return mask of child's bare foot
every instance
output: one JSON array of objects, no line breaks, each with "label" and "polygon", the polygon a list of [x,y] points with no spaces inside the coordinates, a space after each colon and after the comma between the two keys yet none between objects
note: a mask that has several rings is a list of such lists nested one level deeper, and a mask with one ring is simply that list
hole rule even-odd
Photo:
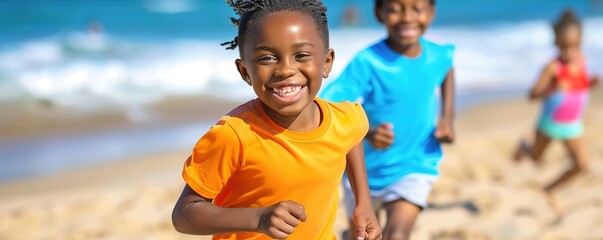
[{"label": "child's bare foot", "polygon": [[561,216],[562,212],[562,208],[560,207],[558,199],[556,194],[555,191],[547,187],[548,188],[545,188],[544,192],[548,203],[551,208],[557,216]]},{"label": "child's bare foot", "polygon": [[527,155],[529,155],[529,148],[525,140],[522,139],[517,146],[513,156],[513,160],[518,163]]}]

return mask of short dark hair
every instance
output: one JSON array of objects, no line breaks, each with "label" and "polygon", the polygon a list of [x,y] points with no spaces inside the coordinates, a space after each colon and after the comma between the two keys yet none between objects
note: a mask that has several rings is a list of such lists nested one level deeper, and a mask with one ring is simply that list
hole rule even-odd
[{"label": "short dark hair", "polygon": [[[327,17],[326,15],[327,7],[319,0],[224,0],[234,9],[235,13],[241,18],[237,19],[231,17],[231,21],[238,26],[238,35],[231,41],[220,44],[231,50],[236,48],[244,44],[247,38],[249,31],[247,26],[254,21],[271,13],[279,12],[283,11],[298,12],[302,13],[312,18],[314,22],[326,49],[328,49],[329,43],[329,37]],[[242,49],[239,47],[239,51],[242,56]]]},{"label": "short dark hair", "polygon": [[553,28],[556,36],[558,36],[563,32],[569,28],[573,26],[577,27],[581,30],[582,28],[581,23],[579,19],[574,12],[570,9],[566,9],[558,20],[553,24]]},{"label": "short dark hair", "polygon": [[[381,8],[383,5],[384,0],[375,0],[375,8]],[[435,0],[430,0],[430,4],[435,5]]]}]

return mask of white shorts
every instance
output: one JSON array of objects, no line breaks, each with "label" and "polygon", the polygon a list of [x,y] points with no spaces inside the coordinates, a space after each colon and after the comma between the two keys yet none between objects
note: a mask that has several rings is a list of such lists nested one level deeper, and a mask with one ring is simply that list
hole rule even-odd
[{"label": "white shorts", "polygon": [[[405,176],[396,182],[378,191],[371,191],[371,198],[374,211],[377,211],[382,208],[383,204],[401,199],[423,208],[427,207],[427,201],[433,185],[438,178],[437,176],[424,174],[410,174]],[[355,201],[353,192],[349,183],[346,179],[344,182],[344,199],[346,210],[348,217],[352,216],[355,205]]]}]

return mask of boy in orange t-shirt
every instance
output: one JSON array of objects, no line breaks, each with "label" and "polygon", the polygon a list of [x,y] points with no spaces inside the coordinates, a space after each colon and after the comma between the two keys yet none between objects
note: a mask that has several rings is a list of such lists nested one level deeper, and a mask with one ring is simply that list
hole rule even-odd
[{"label": "boy in orange t-shirt", "polygon": [[234,41],[226,43],[229,49],[239,48],[241,58],[236,60],[237,68],[242,78],[251,86],[258,97],[237,107],[225,116],[198,141],[190,158],[185,162],[183,175],[186,185],[174,209],[172,219],[176,230],[184,233],[214,235],[212,239],[335,239],[333,229],[338,203],[338,184],[345,170],[357,198],[354,216],[358,239],[380,239],[381,231],[371,205],[361,142],[368,130],[368,121],[361,106],[351,102],[336,103],[328,102],[316,97],[323,79],[329,76],[335,53],[328,45],[328,31],[325,6],[318,0],[241,0],[228,2],[242,18],[233,20],[239,27],[239,32]]}]

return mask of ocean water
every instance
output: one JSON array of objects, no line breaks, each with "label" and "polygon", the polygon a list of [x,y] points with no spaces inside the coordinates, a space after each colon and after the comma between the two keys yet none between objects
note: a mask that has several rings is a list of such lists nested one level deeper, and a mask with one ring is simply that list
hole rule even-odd
[{"label": "ocean water", "polygon": [[[238,99],[248,99],[252,93],[241,81],[233,63],[238,51],[227,51],[218,44],[233,38],[235,30],[226,17],[235,15],[223,1],[217,0],[103,0],[0,0],[0,62],[0,101],[17,101],[30,98],[47,100],[76,109],[89,111],[106,107],[99,101],[129,105],[141,105],[160,100],[163,96],[175,94],[209,94],[219,92],[221,96]],[[592,70],[602,69],[603,37],[603,0],[438,0],[436,20],[425,36],[437,42],[454,44],[457,48],[455,63],[458,90],[461,94],[471,89],[506,88],[523,88],[533,81],[545,61],[555,56],[549,24],[565,7],[571,7],[584,18],[585,31],[584,48]],[[331,44],[337,55],[332,77],[336,77],[355,52],[385,36],[382,27],[373,19],[370,0],[326,0],[331,28]],[[344,11],[354,8],[356,12],[357,25],[350,27],[344,24]],[[89,31],[90,25],[95,23],[102,27],[102,32]]]},{"label": "ocean water", "polygon": [[[235,15],[222,0],[0,0],[0,103],[18,103],[24,101],[43,100],[78,111],[100,111],[116,105],[129,109],[136,109],[171,95],[189,94],[214,95],[243,101],[253,97],[253,92],[240,80],[234,64],[239,51],[226,51],[219,43],[231,40],[236,32],[227,17]],[[459,99],[469,99],[482,93],[495,92],[521,92],[534,82],[545,62],[556,55],[550,23],[567,7],[573,8],[584,21],[583,47],[591,72],[603,73],[603,0],[438,0],[436,19],[425,36],[436,42],[456,45],[455,69]],[[74,161],[90,162],[141,153],[148,149],[171,150],[192,145],[199,134],[189,129],[205,129],[208,125],[198,126],[184,126],[172,130],[173,137],[187,140],[166,146],[156,143],[138,146],[126,146],[149,136],[134,132],[110,137],[96,136],[66,136],[57,144],[57,139],[34,139],[17,142],[0,143],[1,180],[63,169]],[[331,30],[331,46],[337,52],[332,77],[336,77],[355,53],[370,44],[383,38],[385,31],[373,18],[371,0],[326,0]],[[106,144],[107,148],[99,151],[98,159],[92,159],[90,152],[73,153],[74,146],[91,150],[92,146]],[[354,24],[346,24],[344,14],[351,11],[356,14]],[[145,115],[134,111],[130,117],[136,121],[145,121]],[[154,135],[166,136],[167,131],[157,130]],[[182,137],[183,132],[193,132],[190,136]],[[28,149],[40,149],[37,153]]]}]

